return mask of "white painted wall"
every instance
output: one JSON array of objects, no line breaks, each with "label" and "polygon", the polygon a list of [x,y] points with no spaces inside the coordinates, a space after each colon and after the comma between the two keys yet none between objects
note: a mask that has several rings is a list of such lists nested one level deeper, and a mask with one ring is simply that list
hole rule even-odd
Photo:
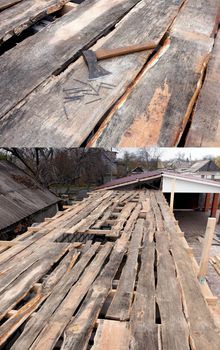
[{"label": "white painted wall", "polygon": [[[209,184],[195,182],[199,180],[197,179],[194,180],[176,178],[176,182],[175,191],[177,193],[220,193],[220,185],[217,186]],[[172,191],[174,178],[166,175],[163,175],[162,190],[162,192],[167,193],[173,192]]]}]

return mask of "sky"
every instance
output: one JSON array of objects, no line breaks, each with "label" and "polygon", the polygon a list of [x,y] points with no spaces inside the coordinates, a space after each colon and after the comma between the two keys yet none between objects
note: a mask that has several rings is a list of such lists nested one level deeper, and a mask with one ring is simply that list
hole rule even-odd
[{"label": "sky", "polygon": [[[184,156],[190,158],[193,160],[197,160],[201,159],[206,156],[210,156],[216,157],[220,156],[220,148],[157,148],[159,151],[161,160],[165,161],[167,160],[177,158],[180,153],[186,155]],[[127,152],[132,153],[136,153],[140,152],[140,148],[126,148],[120,149],[114,148],[113,150],[117,152],[117,158],[122,158],[124,153]]]}]

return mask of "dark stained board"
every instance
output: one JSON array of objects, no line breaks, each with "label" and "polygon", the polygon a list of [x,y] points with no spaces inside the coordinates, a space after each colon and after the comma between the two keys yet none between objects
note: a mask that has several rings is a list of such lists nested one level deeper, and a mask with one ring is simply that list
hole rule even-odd
[{"label": "dark stained board", "polygon": [[109,3],[104,0],[87,0],[75,9],[75,11],[71,11],[40,32],[25,40],[14,48],[6,52],[0,59],[0,74],[1,78],[0,85],[0,118],[14,106],[51,75],[56,72],[61,70],[79,55],[79,51],[95,42],[99,37],[103,35],[118,22],[118,20],[140,0],[113,0]]},{"label": "dark stained board", "polygon": [[205,79],[204,84],[202,88],[192,116],[192,122],[186,142],[186,146],[193,147],[220,147],[220,100],[219,96],[220,86],[220,31],[215,39],[215,43],[212,55],[208,65],[207,73]]},{"label": "dark stained board", "polygon": [[70,0],[51,0],[47,1],[45,0],[41,1],[29,0],[27,1],[23,1],[5,11],[0,13],[0,43],[7,40],[14,35],[19,35],[23,30],[32,25],[34,22],[39,20],[48,14],[58,11],[65,3]]},{"label": "dark stained board", "polygon": [[[77,146],[81,145],[99,121],[108,110],[126,90],[129,85],[140,71],[148,58],[151,52],[143,52],[135,54],[129,55],[119,58],[110,59],[99,63],[113,74],[97,81],[91,82],[91,87],[87,85],[88,71],[86,66],[82,58],[72,65],[60,76],[51,78],[44,86],[41,86],[37,89],[17,107],[10,112],[0,123],[0,145],[6,144],[24,146]],[[152,41],[159,42],[177,14],[182,2],[173,0],[167,1],[164,0],[156,1],[151,0],[146,2],[142,1],[132,10],[128,14],[107,37],[100,40],[94,48],[95,49],[102,46],[106,48],[110,48]],[[91,90],[90,93],[95,93],[94,89],[99,88],[100,82],[105,82],[113,86],[102,87],[98,96],[88,95],[81,101],[70,101],[64,104],[64,100],[67,94],[64,90],[77,87]],[[59,44],[59,56],[62,52]],[[28,123],[28,129],[27,134],[25,131]],[[33,73],[39,76],[39,71]],[[48,60],[47,54],[44,60]],[[93,101],[102,98],[96,102],[91,102]],[[82,81],[82,83],[75,80],[74,79]],[[73,12],[77,13],[78,9]]]}]

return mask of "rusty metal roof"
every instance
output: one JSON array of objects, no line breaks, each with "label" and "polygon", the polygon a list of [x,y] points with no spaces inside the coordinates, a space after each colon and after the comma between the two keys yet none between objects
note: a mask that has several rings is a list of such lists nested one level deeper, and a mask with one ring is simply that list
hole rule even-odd
[{"label": "rusty metal roof", "polygon": [[193,174],[185,174],[168,171],[154,170],[156,171],[146,171],[142,173],[138,174],[133,174],[126,177],[115,179],[103,185],[98,187],[97,189],[105,189],[109,188],[109,189],[122,186],[127,185],[138,182],[148,181],[148,180],[161,178],[164,176],[170,176],[184,180],[191,180],[209,185],[211,185],[220,186],[220,182],[204,179],[202,178],[197,175]]},{"label": "rusty metal roof", "polygon": [[7,161],[0,161],[0,230],[9,226],[49,206],[58,202],[59,198],[52,193],[47,189],[43,187],[35,180],[30,176],[13,164],[12,164]]}]

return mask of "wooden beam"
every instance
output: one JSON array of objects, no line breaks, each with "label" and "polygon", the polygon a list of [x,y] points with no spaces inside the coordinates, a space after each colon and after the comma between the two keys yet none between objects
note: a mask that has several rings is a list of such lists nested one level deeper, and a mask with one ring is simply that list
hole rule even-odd
[{"label": "wooden beam", "polygon": [[[106,0],[87,0],[79,6],[73,11],[71,11],[50,25],[47,30],[43,30],[23,42],[1,56],[0,72],[1,78],[0,84],[1,104],[0,102],[1,117],[16,105],[32,91],[53,74],[62,69],[77,57],[82,49],[91,45],[101,36],[113,27],[139,0],[114,0],[106,2]],[[27,57],[31,57],[31,63],[33,70],[29,64],[29,69],[27,69]],[[54,52],[56,52],[56,59],[54,59]],[[75,86],[77,82],[71,82]],[[44,45],[46,41],[49,45]]]},{"label": "wooden beam", "polygon": [[22,1],[23,0],[1,0],[0,7],[0,11],[1,11],[18,3]]},{"label": "wooden beam", "polygon": [[173,213],[174,203],[174,198],[176,187],[176,180],[175,177],[172,181],[172,185],[170,199],[170,208]]},{"label": "wooden beam", "polygon": [[43,0],[39,1],[31,0],[27,0],[19,3],[15,6],[11,7],[5,11],[0,13],[0,43],[6,41],[12,37],[12,36],[21,34],[24,30],[31,26],[36,22],[43,18],[48,14],[54,13],[63,7],[63,5],[69,0]]},{"label": "wooden beam", "polygon": [[220,105],[219,93],[220,87],[220,72],[219,68],[220,52],[220,31],[219,31],[215,40],[215,43],[208,66],[207,71],[206,77],[197,102],[195,108],[192,118],[192,122],[187,138],[186,142],[186,146],[191,147],[220,147],[220,113],[219,115]]},{"label": "wooden beam", "polygon": [[204,283],[205,277],[207,273],[208,269],[209,256],[211,247],[216,225],[216,218],[209,218],[207,224],[205,236],[203,244],[203,249],[199,267],[198,278],[201,283]]},{"label": "wooden beam", "polygon": [[[100,81],[88,81],[88,70],[82,57],[72,64],[63,74],[47,82],[38,92],[28,95],[26,104],[9,112],[12,123],[8,129],[6,122],[4,130],[1,124],[1,139],[5,146],[9,141],[11,148],[11,142],[8,133],[21,145],[36,144],[35,137],[45,146],[79,147],[86,139],[106,113],[126,90],[140,71],[150,55],[152,51],[145,51],[121,57],[106,60],[100,63],[104,67],[113,73],[103,78],[102,82],[110,84],[108,89],[105,85],[100,86]],[[114,1],[117,5],[118,11],[113,7],[113,2],[99,1],[107,11],[99,18],[99,10],[92,26],[89,20],[90,12],[95,11],[95,5],[82,13],[83,4],[64,16],[62,21],[57,19],[57,25],[52,24],[47,31],[47,35],[43,37],[42,32],[38,33],[38,41],[33,44],[40,47],[33,52],[42,52],[42,56],[35,62],[40,64],[40,68],[34,67],[35,74],[28,78],[23,87],[23,80],[27,70],[22,75],[16,90],[19,99],[23,99],[36,85],[37,81],[47,78],[56,66],[56,70],[63,66],[66,59],[73,59],[83,46],[89,46],[88,41],[92,44],[92,35],[96,29],[96,38],[100,32],[106,32],[114,9],[114,23],[121,12],[120,3],[127,12],[131,3],[135,5],[138,0]],[[163,0],[153,1],[147,1],[143,0],[129,12],[113,31],[100,40],[91,49],[120,47],[152,40],[158,44],[178,12],[183,0],[177,0],[175,3]],[[96,99],[90,94],[84,96],[82,100],[78,100],[65,103],[65,98],[67,94],[64,90],[75,88],[82,89],[83,86],[99,95]],[[13,107],[11,102],[17,100],[14,93],[9,97],[9,91],[12,85],[11,79],[8,89],[4,78],[4,90],[7,89],[8,103],[3,106],[8,110]],[[14,74],[18,75],[23,66],[22,62],[27,55],[32,56],[32,45],[26,54],[17,52],[16,59],[20,61],[19,67]],[[81,20],[85,18],[85,12],[88,17],[85,21],[85,27],[80,32],[80,40],[78,35],[74,35],[73,28],[82,27]],[[72,35],[68,33],[68,37],[65,41],[61,35],[66,33],[64,29],[70,26]],[[43,51],[44,42],[51,42]],[[29,132],[25,135],[26,131],[27,119],[29,127]],[[35,130],[30,138],[30,130]],[[56,60],[54,60],[54,52],[56,52]],[[85,118],[82,124],[82,114]],[[45,130],[51,129],[50,134]],[[39,118],[44,120],[43,125]],[[39,102],[41,107],[39,114]],[[16,68],[13,63],[12,69]],[[84,31],[87,38],[84,38]],[[72,19],[71,24],[69,15]]]},{"label": "wooden beam", "polygon": [[205,199],[204,210],[205,212],[209,211],[211,202],[211,193],[207,193]]},{"label": "wooden beam", "polygon": [[210,216],[214,218],[216,218],[218,208],[219,204],[219,193],[215,193],[213,196],[213,198],[211,210],[211,214]]}]

